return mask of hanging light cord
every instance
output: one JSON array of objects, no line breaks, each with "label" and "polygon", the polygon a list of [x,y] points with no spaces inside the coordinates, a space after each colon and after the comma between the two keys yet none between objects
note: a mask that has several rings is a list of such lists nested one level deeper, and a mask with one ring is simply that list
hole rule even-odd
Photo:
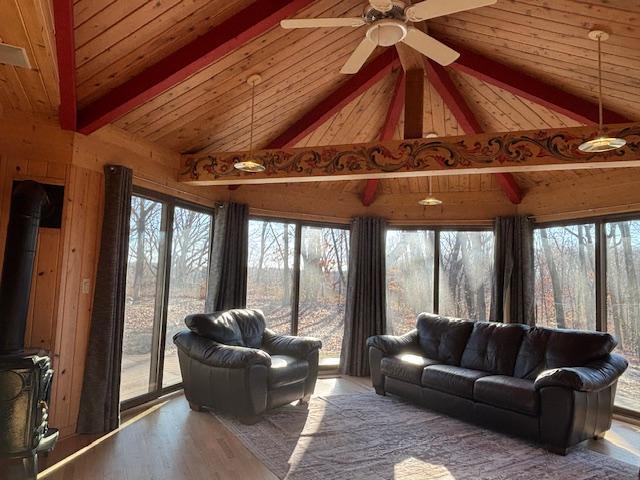
[{"label": "hanging light cord", "polygon": [[253,135],[254,119],[255,97],[255,91],[256,83],[254,80],[252,83],[252,90],[251,113],[250,136],[250,157],[253,157]]},{"label": "hanging light cord", "polygon": [[602,135],[603,131],[603,111],[602,88],[602,78],[601,41],[601,35],[598,35],[597,39],[598,51],[598,85],[599,107],[599,134]]},{"label": "hanging light cord", "polygon": [[432,177],[430,176],[428,177],[429,181],[429,197],[433,196],[432,195]]}]

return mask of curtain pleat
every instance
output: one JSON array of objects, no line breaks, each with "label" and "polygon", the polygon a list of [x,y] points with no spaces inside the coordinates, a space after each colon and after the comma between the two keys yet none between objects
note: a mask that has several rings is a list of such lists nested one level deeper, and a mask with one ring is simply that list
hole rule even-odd
[{"label": "curtain pleat", "polygon": [[494,275],[493,291],[491,309],[491,320],[509,323],[521,323],[531,325],[535,324],[534,311],[534,279],[533,225],[529,217],[499,217],[495,221]]},{"label": "curtain pleat", "polygon": [[350,252],[347,293],[346,298],[345,329],[343,341],[340,370],[344,375],[365,376],[369,374],[368,353],[366,347],[366,341],[369,336],[383,334],[385,330],[386,318],[386,276],[385,259],[386,221],[378,218],[356,218],[352,223],[350,242]]},{"label": "curtain pleat", "polygon": [[124,320],[126,279],[132,188],[132,170],[121,166],[105,166],[105,197],[100,249],[94,296],[91,326],[86,359],[77,431],[86,434],[99,434],[109,432],[119,427],[120,403],[120,381]]},{"label": "curtain pleat", "polygon": [[205,307],[207,312],[221,311],[236,308],[242,308],[246,307],[247,281],[249,208],[245,204],[225,203],[216,212],[211,250],[211,258],[207,298]]}]

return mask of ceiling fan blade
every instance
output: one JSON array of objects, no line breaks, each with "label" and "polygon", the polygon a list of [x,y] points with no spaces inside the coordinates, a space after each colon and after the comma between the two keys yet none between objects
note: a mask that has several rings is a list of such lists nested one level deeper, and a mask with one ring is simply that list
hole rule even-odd
[{"label": "ceiling fan blade", "polygon": [[446,45],[414,27],[409,27],[407,35],[402,41],[404,43],[443,66],[447,66],[459,58],[460,54]]},{"label": "ceiling fan blade", "polygon": [[365,63],[371,54],[373,53],[377,46],[374,42],[370,41],[368,38],[364,38],[362,42],[358,46],[341,70],[341,73],[346,74],[354,74],[358,72]]},{"label": "ceiling fan blade", "polygon": [[417,22],[460,12],[495,4],[498,0],[454,0],[440,1],[428,0],[406,7],[405,14],[410,21]]},{"label": "ceiling fan blade", "polygon": [[364,25],[365,21],[361,18],[317,18],[313,19],[286,19],[281,21],[281,27],[286,29],[309,28],[315,28],[352,27],[358,27]]},{"label": "ceiling fan blade", "polygon": [[388,12],[392,10],[393,8],[393,4],[391,0],[369,0],[370,5],[375,9],[381,12]]}]

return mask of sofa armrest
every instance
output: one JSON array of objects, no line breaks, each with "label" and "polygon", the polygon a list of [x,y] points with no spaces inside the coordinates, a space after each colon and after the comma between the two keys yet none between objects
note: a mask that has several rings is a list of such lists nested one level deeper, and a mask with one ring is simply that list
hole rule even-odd
[{"label": "sofa armrest", "polygon": [[396,355],[403,352],[416,352],[418,349],[418,337],[417,330],[414,329],[406,334],[400,336],[386,335],[380,335],[369,337],[367,340],[367,346],[376,348],[382,351],[386,355]]},{"label": "sofa armrest", "polygon": [[628,367],[628,363],[626,359],[620,355],[616,354],[610,354],[605,357],[581,367],[566,367],[546,370],[540,373],[535,381],[535,388],[538,390],[544,387],[558,386],[584,392],[598,391],[613,384]]},{"label": "sofa armrest", "polygon": [[224,345],[191,332],[186,331],[182,331],[173,336],[173,340],[179,350],[183,351],[186,355],[206,365],[223,368],[245,368],[254,365],[263,365],[267,367],[271,365],[271,358],[267,352],[257,349],[235,346]]},{"label": "sofa armrest", "polygon": [[322,343],[319,339],[308,337],[301,337],[277,334],[269,329],[265,329],[262,342],[262,348],[270,354],[275,355],[287,355],[303,359],[307,358],[311,353],[322,348]]}]

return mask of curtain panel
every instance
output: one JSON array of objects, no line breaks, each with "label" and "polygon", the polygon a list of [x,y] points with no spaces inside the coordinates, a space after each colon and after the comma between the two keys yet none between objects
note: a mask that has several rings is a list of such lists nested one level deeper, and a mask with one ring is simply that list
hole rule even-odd
[{"label": "curtain panel", "polygon": [[93,434],[106,433],[118,428],[120,419],[120,383],[126,290],[126,276],[132,189],[132,170],[125,167],[107,165],[104,170],[105,178],[104,210],[99,258],[95,286],[90,334],[88,344],[77,429],[78,433]]},{"label": "curtain panel", "polygon": [[386,221],[379,218],[360,218],[353,219],[350,238],[350,252],[345,319],[345,329],[343,341],[340,370],[344,374],[358,376],[370,375],[366,341],[369,336],[384,334],[386,321],[386,270],[385,263]]},{"label": "curtain panel", "polygon": [[211,257],[207,298],[205,308],[207,312],[221,311],[236,308],[242,308],[246,307],[248,247],[249,207],[243,204],[225,203],[217,209],[215,217],[213,239],[211,246]]},{"label": "curtain panel", "polygon": [[521,323],[531,325],[535,324],[534,309],[534,265],[533,224],[528,217],[503,217],[497,218],[495,224],[494,279],[491,309],[491,320],[509,323]]}]

